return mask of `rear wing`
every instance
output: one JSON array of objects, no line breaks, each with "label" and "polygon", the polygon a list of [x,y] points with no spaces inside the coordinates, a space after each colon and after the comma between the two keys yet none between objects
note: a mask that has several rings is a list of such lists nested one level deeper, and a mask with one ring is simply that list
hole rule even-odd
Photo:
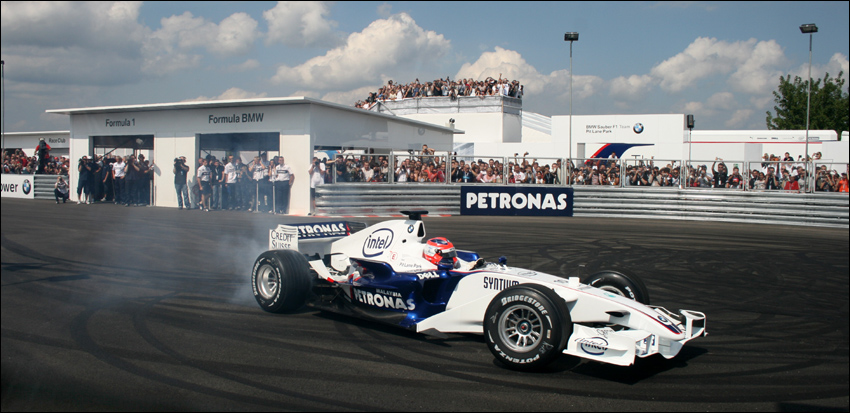
[{"label": "rear wing", "polygon": [[[323,244],[328,244],[337,239],[348,236],[361,230],[366,227],[366,223],[343,221],[337,221],[333,222],[303,223],[288,225],[281,224],[269,231],[269,250],[288,249],[301,250],[303,254],[308,252],[302,250],[315,242]],[[300,245],[305,242],[309,245]],[[311,250],[316,249],[312,246]]]}]

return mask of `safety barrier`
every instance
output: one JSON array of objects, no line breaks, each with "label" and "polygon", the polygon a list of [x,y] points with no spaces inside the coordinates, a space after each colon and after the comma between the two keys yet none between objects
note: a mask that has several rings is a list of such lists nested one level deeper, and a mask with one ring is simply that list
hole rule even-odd
[{"label": "safety barrier", "polygon": [[[55,199],[54,194],[54,186],[59,175],[35,175],[31,175],[33,178],[34,199],[47,199],[51,200]],[[69,177],[66,175],[63,177],[67,183]]]},{"label": "safety barrier", "polygon": [[[651,187],[627,188],[576,186],[574,190],[574,217],[589,217],[642,218],[777,224],[850,228],[850,197],[841,193],[823,193],[809,194],[778,192],[756,192],[710,189],[705,190],[691,189],[684,190]],[[400,185],[349,183],[317,186],[317,215],[396,215],[401,210],[415,208],[428,210],[432,215],[460,215],[460,185],[408,184]]]}]

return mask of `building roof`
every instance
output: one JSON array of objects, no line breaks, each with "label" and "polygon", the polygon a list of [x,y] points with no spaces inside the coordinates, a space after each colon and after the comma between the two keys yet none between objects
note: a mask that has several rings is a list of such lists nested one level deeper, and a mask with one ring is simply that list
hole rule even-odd
[{"label": "building roof", "polygon": [[139,111],[157,111],[230,107],[257,106],[272,106],[306,104],[313,104],[353,112],[367,116],[377,116],[420,126],[426,126],[455,134],[463,134],[464,131],[426,122],[418,121],[392,115],[372,112],[358,108],[306,97],[288,97],[284,98],[266,98],[223,100],[197,101],[131,105],[60,109],[53,109],[44,111],[48,113],[71,115],[109,113]]}]

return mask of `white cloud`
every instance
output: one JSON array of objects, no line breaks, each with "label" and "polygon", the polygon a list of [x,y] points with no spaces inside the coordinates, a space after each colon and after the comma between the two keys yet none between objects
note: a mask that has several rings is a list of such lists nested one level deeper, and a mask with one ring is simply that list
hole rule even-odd
[{"label": "white cloud", "polygon": [[768,93],[774,88],[776,81],[782,72],[776,68],[785,60],[783,49],[773,40],[757,43],[746,58],[736,66],[739,68],[729,77],[729,83],[739,91],[754,94],[761,94]]},{"label": "white cloud", "polygon": [[324,2],[305,2],[280,2],[273,8],[263,12],[263,16],[267,23],[269,28],[266,39],[266,44],[282,44],[292,47],[333,47],[339,44],[340,39],[335,32],[338,23],[326,18],[330,11],[328,5]]},{"label": "white cloud", "polygon": [[180,15],[175,15],[161,19],[161,28],[150,34],[144,43],[143,52],[144,56],[143,71],[148,74],[161,75],[200,66],[202,55],[197,53],[197,49],[204,49],[213,54],[222,57],[243,55],[251,50],[258,35],[257,29],[258,23],[245,13],[236,13],[222,20],[219,25],[200,17],[196,17],[187,11]]},{"label": "white cloud", "polygon": [[377,13],[380,17],[384,18],[388,18],[392,13],[392,5],[387,3],[384,3],[377,7]]},{"label": "white cloud", "polygon": [[632,75],[628,77],[621,76],[612,80],[609,87],[610,95],[616,98],[619,98],[633,100],[644,96],[651,88],[656,81],[650,75]]},{"label": "white cloud", "polygon": [[338,92],[331,92],[326,94],[321,97],[321,100],[347,105],[351,105],[359,100],[363,100],[368,97],[369,93],[377,90],[380,86],[367,86],[348,91]]},{"label": "white cloud", "polygon": [[[482,80],[488,77],[498,78],[499,76],[513,80],[518,80],[524,87],[525,96],[548,95],[556,96],[562,99],[569,97],[569,70],[554,71],[547,75],[539,73],[536,68],[528,63],[518,52],[496,46],[493,52],[484,52],[474,63],[464,63],[454,78],[470,78]],[[573,75],[573,92],[574,98],[583,99],[595,94],[605,84],[600,77],[586,75]]]},{"label": "white cloud", "polygon": [[733,94],[729,92],[719,92],[709,97],[706,103],[708,107],[718,109],[729,109],[733,108],[738,105]]},{"label": "white cloud", "polygon": [[744,126],[753,114],[753,110],[749,109],[740,109],[735,111],[729,119],[724,123],[726,127],[733,128],[740,127]]},{"label": "white cloud", "polygon": [[713,114],[713,111],[709,110],[705,110],[705,105],[701,102],[697,102],[693,101],[691,102],[687,102],[682,108],[682,112],[689,114],[700,115],[706,115]]},{"label": "white cloud", "polygon": [[768,89],[768,78],[774,74],[778,77],[778,71],[774,68],[785,59],[783,51],[773,40],[758,42],[754,39],[730,43],[712,38],[699,37],[682,52],[668,59],[652,68],[651,75],[659,80],[662,89],[672,92],[679,92],[695,85],[697,81],[710,76],[733,73],[729,80],[731,85],[746,93],[763,93]]},{"label": "white cloud", "polygon": [[[843,78],[847,79],[850,74],[848,71],[848,57],[841,53],[835,53],[825,65],[812,64],[812,79],[822,79],[826,73],[829,73],[831,78],[836,78],[841,71],[845,72]],[[809,65],[807,60],[791,73],[792,77],[797,76],[804,80],[808,78]],[[774,81],[774,90],[778,83],[778,76]]]},{"label": "white cloud", "polygon": [[418,26],[412,17],[404,12],[386,19],[376,20],[362,31],[348,36],[345,44],[329,51],[325,55],[315,57],[296,67],[280,66],[271,80],[277,84],[294,84],[317,90],[330,90],[342,87],[358,87],[368,84],[372,84],[390,76],[401,78],[414,76],[424,68],[434,64],[449,51],[451,44],[444,36],[433,31],[427,31]]},{"label": "white cloud", "polygon": [[260,67],[259,61],[255,59],[249,59],[244,62],[240,64],[231,66],[227,68],[227,72],[244,72],[252,70]]},{"label": "white cloud", "polygon": [[300,90],[292,93],[287,97],[304,97],[320,99],[320,95],[318,92],[312,91],[308,91]]},{"label": "white cloud", "polygon": [[94,85],[111,85],[123,83],[127,78],[138,78],[142,43],[150,31],[137,22],[140,4],[135,2],[72,3],[54,2],[1,2],[0,7],[0,17],[2,21],[2,48],[8,76],[13,80],[25,82]]},{"label": "white cloud", "polygon": [[233,86],[232,88],[228,89],[221,94],[214,97],[200,96],[193,99],[187,99],[182,102],[210,101],[213,100],[236,100],[241,99],[264,98],[268,96],[266,92],[258,93],[250,92]]}]

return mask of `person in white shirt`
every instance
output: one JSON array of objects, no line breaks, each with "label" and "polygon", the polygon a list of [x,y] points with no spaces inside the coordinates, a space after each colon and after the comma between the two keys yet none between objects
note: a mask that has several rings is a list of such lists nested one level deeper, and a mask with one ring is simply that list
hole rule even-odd
[{"label": "person in white shirt", "polygon": [[201,159],[201,164],[197,171],[200,194],[200,209],[209,212],[209,200],[212,192],[211,185],[211,170],[208,168],[206,159]]},{"label": "person in white shirt", "polygon": [[123,158],[124,157],[116,156],[117,161],[112,164],[114,192],[114,200],[116,205],[125,203],[126,201],[125,169],[126,165]]},{"label": "person in white shirt", "polygon": [[232,210],[240,206],[238,198],[239,191],[237,186],[239,169],[237,167],[232,155],[228,156],[229,160],[224,169],[224,198],[227,204],[222,206],[222,209]]},{"label": "person in white shirt", "polygon": [[274,185],[274,207],[273,212],[278,213],[288,214],[289,206],[289,202],[291,187],[294,183],[294,174],[289,166],[285,164],[284,156],[277,157],[277,162],[272,171],[272,177]]},{"label": "person in white shirt", "polygon": [[311,166],[309,170],[310,178],[310,189],[312,212],[310,213],[314,213],[316,208],[315,201],[315,190],[316,186],[323,185],[325,179],[326,167],[324,163],[320,161],[317,157],[313,157]]}]

